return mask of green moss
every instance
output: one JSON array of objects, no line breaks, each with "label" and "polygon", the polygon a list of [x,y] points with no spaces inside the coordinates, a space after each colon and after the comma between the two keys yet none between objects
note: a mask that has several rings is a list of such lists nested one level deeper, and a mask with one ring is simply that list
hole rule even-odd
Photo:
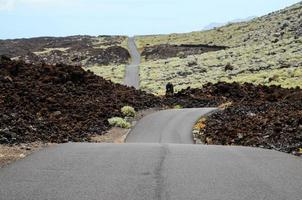
[{"label": "green moss", "polygon": [[110,80],[115,83],[123,83],[124,79],[125,69],[125,65],[119,65],[117,66],[95,66],[84,68],[85,70],[89,70],[93,72],[95,74],[104,78],[108,80]]},{"label": "green moss", "polygon": [[[137,37],[137,43],[139,48],[142,49],[147,46],[162,44],[210,44],[223,45],[232,47],[236,47],[244,45],[255,44],[266,44],[281,38],[286,39],[293,37],[293,32],[288,31],[290,28],[281,28],[286,20],[290,27],[299,27],[299,16],[302,11],[302,7],[301,4],[296,4],[292,6],[283,10],[277,11],[272,14],[261,17],[248,22],[235,23],[211,30],[199,32],[195,32],[180,34],[161,35],[145,36]],[[290,17],[291,21],[287,21]]]},{"label": "green moss", "polygon": [[[175,86],[176,91],[189,87],[199,87],[208,82],[226,81],[231,82],[248,82],[257,84],[276,85],[280,85],[283,87],[292,87],[301,86],[302,46],[302,37],[296,37],[294,30],[300,26],[302,8],[302,4],[295,4],[293,6],[253,20],[248,22],[236,23],[219,28],[207,31],[186,33],[182,34],[158,35],[137,37],[136,42],[141,51],[146,46],[162,44],[199,44],[220,45],[229,46],[229,49],[213,52],[206,53],[192,57],[182,58],[177,57],[154,61],[143,61],[140,68],[141,80],[141,88],[146,91],[157,94],[163,95],[166,82],[172,82]],[[234,69],[226,71],[225,66],[230,63]],[[188,67],[188,63],[195,61],[196,65]]]},{"label": "green moss", "polygon": [[[140,68],[141,80],[141,85],[142,89],[160,95],[164,94],[164,90],[166,82],[172,82],[177,90],[183,89],[187,87],[200,87],[207,82],[228,81],[249,82],[269,85],[273,83],[280,84],[285,87],[300,86],[299,80],[300,70],[302,63],[301,57],[302,53],[301,45],[293,39],[282,41],[278,44],[254,45],[233,48],[223,51],[211,52],[195,56],[193,60],[197,62],[197,65],[189,67],[187,65],[193,58],[172,58],[154,61],[147,61],[141,64]],[[285,53],[273,53],[269,54],[266,52],[276,52],[281,45],[284,49],[291,49]],[[230,62],[234,70],[225,71],[225,66]],[[277,75],[279,76],[273,81],[269,81],[269,79]],[[292,84],[286,83],[292,81]]]},{"label": "green moss", "polygon": [[92,43],[92,47],[98,49],[105,49],[109,47],[116,46],[120,46],[127,49],[128,47],[128,37],[124,36],[113,36],[109,37],[103,36],[99,36],[93,39],[95,40]]},{"label": "green moss", "polygon": [[48,54],[53,51],[59,51],[64,52],[68,50],[70,48],[44,48],[44,51],[34,52],[33,51],[34,54],[40,56],[38,55],[43,55]]}]

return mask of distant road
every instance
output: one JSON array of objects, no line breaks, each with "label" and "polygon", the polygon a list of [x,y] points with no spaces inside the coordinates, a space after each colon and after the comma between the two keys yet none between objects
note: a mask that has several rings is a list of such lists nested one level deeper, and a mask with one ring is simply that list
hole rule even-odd
[{"label": "distant road", "polygon": [[132,86],[136,88],[137,89],[139,89],[139,65],[141,61],[141,59],[140,54],[135,43],[135,39],[136,38],[133,37],[129,38],[128,43],[129,52],[131,56],[131,61],[130,65],[126,66],[125,77],[124,84],[128,86]]},{"label": "distant road", "polygon": [[177,109],[160,111],[147,116],[140,120],[136,125],[131,131],[128,136],[126,140],[127,143],[166,143],[189,144],[193,144],[192,128],[199,117],[207,114],[214,110],[214,108],[194,108],[190,109]]}]

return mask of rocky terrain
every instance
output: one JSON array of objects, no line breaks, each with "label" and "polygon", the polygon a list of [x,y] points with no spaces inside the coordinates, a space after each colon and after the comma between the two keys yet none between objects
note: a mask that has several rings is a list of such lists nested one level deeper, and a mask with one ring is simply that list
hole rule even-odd
[{"label": "rocky terrain", "polygon": [[[299,155],[302,151],[302,89],[302,48],[302,2],[290,7],[247,22],[236,23],[208,31],[167,35],[138,37],[137,43],[145,59],[140,67],[141,91],[114,83],[94,74],[97,74],[120,83],[124,76],[124,66],[129,60],[130,56],[127,50],[127,38],[122,36],[111,37],[107,36],[76,36],[57,38],[48,37],[27,39],[0,40],[0,55],[7,55],[0,57],[0,144],[41,143],[54,143],[91,141],[91,136],[101,135],[110,128],[107,120],[112,117],[121,116],[120,109],[127,104],[138,110],[156,107],[164,108],[185,107],[224,107],[219,111],[204,120],[194,137],[205,144],[256,146]],[[166,82],[172,82],[177,92],[169,96],[156,96],[146,93],[163,94]]]},{"label": "rocky terrain", "polygon": [[121,36],[100,36],[96,37],[92,36],[72,36],[68,37],[44,37],[24,39],[0,40],[0,55],[4,55],[15,60],[22,60],[27,63],[42,64],[40,63],[53,64],[57,64],[59,63],[73,65],[89,66],[112,65],[124,64],[128,63],[130,56],[127,50],[127,37]]},{"label": "rocky terrain", "polygon": [[120,109],[126,105],[131,105],[137,110],[156,106],[160,105],[161,100],[153,95],[117,84],[113,83],[93,74],[92,72],[83,70],[81,67],[61,64],[54,65],[40,64],[28,64],[21,62],[11,61],[8,57],[0,57],[0,144],[9,144],[33,142],[52,142],[57,143],[72,141],[89,141],[92,134],[101,134],[110,127],[109,126],[107,119],[114,116],[121,116]]},{"label": "rocky terrain", "polygon": [[[194,87],[198,87],[209,82],[215,83],[220,81],[245,83],[246,82],[265,85],[280,85],[287,88],[302,86],[302,28],[302,1],[292,6],[246,22],[234,23],[218,28],[212,30],[182,34],[146,36],[138,37],[136,41],[138,46],[142,52],[150,52],[151,48],[154,55],[147,55],[153,60],[147,59],[141,66],[141,87],[145,90],[157,94],[163,94],[163,88],[167,82],[172,82],[177,90],[184,89],[189,86]],[[183,50],[184,53],[179,52],[172,54],[163,54],[161,49],[158,47],[163,45],[168,46],[194,45],[223,46],[230,47],[226,49],[212,52],[191,52],[190,56],[183,56],[189,51]]]},{"label": "rocky terrain", "polygon": [[302,146],[302,90],[298,88],[292,89],[286,89],[276,86],[257,86],[250,84],[227,83],[207,84],[202,88],[196,89],[187,88],[173,95],[159,97],[121,85],[113,83],[84,70],[78,66],[65,65],[29,64],[13,61],[6,57],[2,56],[0,62],[0,144],[13,144],[39,142],[46,143],[54,143],[91,141],[91,136],[101,135],[110,128],[107,120],[112,117],[122,116],[120,109],[127,104],[138,110],[157,107],[166,108],[181,107],[185,108],[219,106],[224,104],[229,106],[207,118],[206,124],[195,136],[204,143],[209,144],[254,146],[278,150],[289,153],[298,152]]},{"label": "rocky terrain", "polygon": [[180,45],[175,45],[163,44],[161,45],[148,46],[143,50],[142,55],[145,60],[151,60],[164,59],[172,57],[179,57],[184,58],[190,55],[200,54],[208,52],[222,50],[227,48],[223,46],[219,46],[199,45],[184,45],[186,44]]},{"label": "rocky terrain", "polygon": [[208,84],[200,89],[187,89],[183,90],[171,97],[168,97],[166,101],[173,105],[179,105],[182,107],[198,107],[228,105],[220,111],[209,116],[201,127],[198,133],[195,133],[195,137],[205,144],[226,145],[235,145],[259,147],[276,150],[297,155],[302,154],[302,90],[298,88],[292,89],[286,89],[276,86],[256,86],[252,84],[224,83],[219,83],[215,84]]}]

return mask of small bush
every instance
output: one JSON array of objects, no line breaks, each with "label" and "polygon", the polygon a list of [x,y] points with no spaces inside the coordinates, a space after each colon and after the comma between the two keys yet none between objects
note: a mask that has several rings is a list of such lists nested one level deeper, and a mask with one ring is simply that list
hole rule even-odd
[{"label": "small bush", "polygon": [[175,104],[174,109],[181,109],[184,108],[180,105],[176,105]]},{"label": "small bush", "polygon": [[121,108],[121,112],[122,112],[124,116],[130,117],[134,117],[136,114],[136,112],[134,108],[130,106],[123,106],[125,107]]},{"label": "small bush", "polygon": [[124,119],[119,117],[114,117],[109,119],[108,120],[109,124],[112,126],[124,128],[131,128],[131,124]]}]

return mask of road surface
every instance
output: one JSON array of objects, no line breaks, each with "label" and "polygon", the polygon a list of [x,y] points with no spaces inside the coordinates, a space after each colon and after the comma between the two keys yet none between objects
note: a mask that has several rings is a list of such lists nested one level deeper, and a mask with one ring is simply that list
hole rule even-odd
[{"label": "road surface", "polygon": [[200,108],[194,109],[183,109],[167,110],[154,113],[145,117],[141,120],[136,125],[132,130],[128,136],[125,142],[132,143],[168,143],[189,144],[193,144],[192,128],[197,120],[201,115],[205,115],[215,110],[214,108]]},{"label": "road surface", "polygon": [[[162,111],[143,118],[132,131],[127,138],[127,144],[92,144],[82,143],[64,144],[46,148],[10,165],[0,169],[0,200],[201,200],[302,200],[302,159],[284,153],[254,148],[193,145],[191,129],[195,121],[202,115],[214,110],[210,108],[203,109],[187,109]],[[129,47],[133,62],[126,69],[125,84],[139,88],[139,80],[138,65],[140,61],[140,57],[135,45],[134,38],[129,38]]]},{"label": "road surface", "polygon": [[65,144],[43,150],[0,170],[0,200],[7,200],[198,200],[202,199],[211,200],[300,200],[302,196],[302,160],[293,156],[278,152],[259,149],[239,147],[225,147],[194,145],[168,144]]},{"label": "road surface", "polygon": [[140,55],[140,54],[135,43],[135,39],[136,38],[132,37],[128,39],[128,44],[129,52],[131,56],[131,61],[130,65],[126,66],[125,77],[124,84],[128,86],[132,86],[136,88],[137,89],[139,89],[139,65],[141,60]]}]

